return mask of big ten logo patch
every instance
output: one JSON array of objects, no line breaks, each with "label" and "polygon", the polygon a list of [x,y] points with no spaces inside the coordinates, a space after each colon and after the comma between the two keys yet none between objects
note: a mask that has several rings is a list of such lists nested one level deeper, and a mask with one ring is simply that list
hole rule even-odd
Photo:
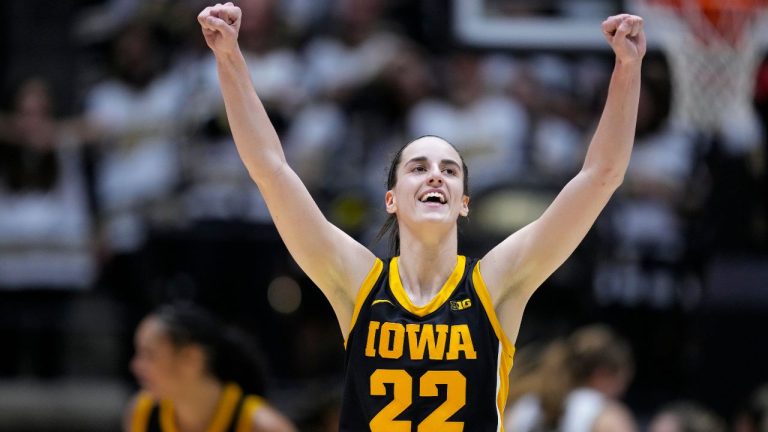
[{"label": "big ten logo patch", "polygon": [[472,304],[471,299],[467,298],[467,299],[456,301],[450,301],[450,306],[451,310],[458,311],[464,310],[472,306]]}]

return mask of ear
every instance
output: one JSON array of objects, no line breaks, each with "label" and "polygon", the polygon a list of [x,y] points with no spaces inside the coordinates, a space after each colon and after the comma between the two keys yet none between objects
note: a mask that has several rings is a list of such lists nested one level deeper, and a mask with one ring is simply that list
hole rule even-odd
[{"label": "ear", "polygon": [[467,217],[469,212],[469,203],[470,199],[469,196],[464,195],[462,198],[462,204],[460,212],[461,217],[462,216]]},{"label": "ear", "polygon": [[187,370],[198,372],[204,374],[207,368],[206,363],[205,355],[202,348],[198,345],[194,344],[190,344],[179,348],[178,357],[182,365],[187,368]]},{"label": "ear", "polygon": [[385,197],[385,206],[387,213],[391,214],[395,214],[397,209],[397,207],[394,194],[392,190],[390,190],[386,192]]}]

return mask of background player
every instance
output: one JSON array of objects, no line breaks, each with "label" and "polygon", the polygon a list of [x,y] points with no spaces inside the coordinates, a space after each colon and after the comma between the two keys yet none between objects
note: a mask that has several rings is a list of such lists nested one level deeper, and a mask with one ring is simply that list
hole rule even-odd
[{"label": "background player", "polygon": [[257,353],[242,333],[219,323],[213,316],[202,309],[191,306],[164,306],[145,318],[138,327],[135,339],[136,353],[130,365],[144,390],[136,396],[126,412],[124,426],[125,432],[176,432],[210,430],[234,432],[292,432],[296,429],[283,415],[268,405],[262,397],[264,384]]},{"label": "background player", "polygon": [[510,393],[510,399],[513,403],[506,414],[506,425],[509,431],[530,432],[544,430],[556,430],[564,432],[630,432],[638,430],[630,412],[619,400],[624,394],[634,373],[634,361],[628,342],[609,328],[601,325],[589,325],[576,330],[567,339],[553,341],[535,358],[528,359],[524,368],[514,370],[510,378],[515,389]]}]

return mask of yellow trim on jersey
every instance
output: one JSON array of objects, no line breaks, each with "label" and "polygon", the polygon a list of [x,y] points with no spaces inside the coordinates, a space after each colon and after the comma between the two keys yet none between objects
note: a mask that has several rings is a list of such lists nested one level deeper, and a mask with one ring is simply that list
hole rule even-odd
[{"label": "yellow trim on jersey", "polygon": [[232,382],[225,385],[225,386],[213,420],[207,432],[224,432],[227,427],[232,421],[237,405],[237,403],[242,395],[242,391],[240,387]]},{"label": "yellow trim on jersey", "polygon": [[513,362],[513,357],[501,354],[500,352],[498,369],[499,381],[497,399],[497,406],[499,417],[500,432],[504,432],[504,418],[505,408],[509,392],[509,374],[510,374]]},{"label": "yellow trim on jersey", "polygon": [[[237,403],[242,395],[242,391],[240,387],[232,382],[224,385],[213,419],[206,432],[224,432],[232,420]],[[170,400],[162,400],[160,403],[160,423],[162,432],[178,432],[175,419],[173,405]]]},{"label": "yellow trim on jersey", "polygon": [[164,432],[177,432],[173,406],[171,400],[162,400],[160,403],[160,409],[159,418],[161,430]]},{"label": "yellow trim on jersey", "polygon": [[363,303],[368,296],[374,285],[378,279],[383,269],[383,262],[379,259],[377,257],[372,267],[358,291],[355,302],[351,322],[349,328],[349,333],[345,336],[344,343],[345,349],[348,338],[354,327]]},{"label": "yellow trim on jersey", "polygon": [[491,298],[483,279],[480,270],[480,261],[478,261],[473,270],[472,275],[473,284],[476,292],[481,301],[497,337],[502,344],[504,353],[511,358],[514,356],[515,350],[514,346],[504,332],[496,314]]},{"label": "yellow trim on jersey", "polygon": [[505,333],[499,321],[486,285],[482,277],[480,269],[480,260],[475,265],[472,274],[473,285],[478,296],[489,319],[500,344],[500,350],[498,358],[497,383],[497,411],[499,418],[499,431],[504,432],[504,413],[509,391],[509,376],[513,363],[515,348]]},{"label": "yellow trim on jersey", "polygon": [[390,288],[400,305],[410,312],[420,317],[425,316],[435,311],[448,299],[459,283],[463,275],[465,266],[466,258],[461,255],[457,255],[457,261],[452,273],[440,290],[428,304],[419,307],[413,304],[404,289],[399,275],[398,264],[399,257],[393,257],[390,262],[389,277]]},{"label": "yellow trim on jersey", "polygon": [[149,419],[152,409],[156,401],[147,393],[143,392],[138,395],[134,409],[131,422],[131,428],[130,432],[146,432]]},{"label": "yellow trim on jersey", "polygon": [[249,432],[252,430],[253,416],[257,410],[266,405],[266,401],[261,397],[254,395],[250,395],[245,398],[237,425],[236,432]]}]

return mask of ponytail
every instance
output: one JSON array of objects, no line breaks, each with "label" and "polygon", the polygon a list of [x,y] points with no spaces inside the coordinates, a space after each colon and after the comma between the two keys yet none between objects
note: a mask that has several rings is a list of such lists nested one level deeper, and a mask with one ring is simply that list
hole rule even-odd
[{"label": "ponytail", "polygon": [[211,372],[223,382],[235,382],[243,389],[245,393],[263,395],[265,390],[263,359],[253,340],[243,331],[232,326],[226,326],[222,330],[219,350],[211,367]]}]

